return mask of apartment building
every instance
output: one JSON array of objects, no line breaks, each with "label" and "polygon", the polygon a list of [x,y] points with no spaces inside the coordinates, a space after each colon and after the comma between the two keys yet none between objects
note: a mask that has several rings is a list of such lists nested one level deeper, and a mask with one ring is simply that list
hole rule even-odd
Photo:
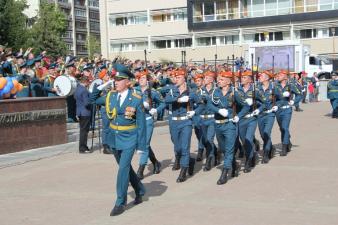
[{"label": "apartment building", "polygon": [[[66,33],[62,37],[66,43],[69,53],[80,57],[85,56],[89,56],[86,47],[86,40],[89,35],[93,35],[100,43],[100,19],[99,4],[99,0],[49,0],[50,3],[54,3],[58,5],[61,11],[64,12],[67,18],[68,24]],[[28,17],[36,16],[36,10],[40,0],[28,0],[27,4],[33,7],[34,10],[28,10]],[[97,50],[100,52],[100,49]]]},{"label": "apartment building", "polygon": [[219,59],[224,59],[233,54],[248,57],[249,47],[254,44],[267,43],[271,45],[290,44],[299,43],[310,46],[312,54],[335,54],[338,42],[334,36],[338,36],[338,0],[207,0],[177,0],[173,1],[155,0],[143,0],[137,1],[125,0],[121,1],[117,0],[100,0],[101,47],[102,53],[105,57],[112,58],[119,55],[134,59],[144,58],[144,49],[147,49],[149,60],[168,60],[181,61],[181,51],[186,51],[186,58],[195,60],[214,59],[216,53]]}]

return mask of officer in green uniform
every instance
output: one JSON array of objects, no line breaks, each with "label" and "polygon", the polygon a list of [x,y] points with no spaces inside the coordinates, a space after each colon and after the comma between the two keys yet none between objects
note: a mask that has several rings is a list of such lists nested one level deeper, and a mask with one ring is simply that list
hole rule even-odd
[{"label": "officer in green uniform", "polygon": [[142,197],[145,193],[145,189],[139,178],[138,178],[131,165],[132,158],[135,150],[142,151],[146,151],[146,124],[145,115],[142,98],[130,89],[130,78],[135,77],[126,67],[120,64],[115,64],[114,67],[117,72],[115,79],[115,85],[116,91],[112,91],[105,95],[100,97],[100,91],[95,87],[90,99],[98,105],[105,105],[107,114],[110,121],[110,134],[108,138],[108,144],[112,150],[113,153],[119,166],[116,185],[117,191],[117,199],[110,215],[115,216],[123,213],[127,202],[128,183],[130,182],[135,191],[136,198],[135,199],[134,204],[138,204],[142,203]]},{"label": "officer in green uniform", "polygon": [[330,99],[330,102],[333,109],[332,116],[332,118],[338,118],[338,74],[337,72],[333,72],[332,75],[332,80],[329,81],[327,88],[327,98]]}]

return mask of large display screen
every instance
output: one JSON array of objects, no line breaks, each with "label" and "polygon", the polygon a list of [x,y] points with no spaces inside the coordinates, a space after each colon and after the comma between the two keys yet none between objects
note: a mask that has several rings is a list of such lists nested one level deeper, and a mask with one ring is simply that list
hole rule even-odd
[{"label": "large display screen", "polygon": [[287,55],[289,55],[289,67],[290,71],[294,71],[294,67],[295,67],[294,63],[295,51],[295,46],[267,46],[263,47],[256,47],[255,50],[255,55],[254,64],[257,64],[258,58],[259,56],[259,66],[258,64],[259,71],[272,69],[273,55],[274,57],[274,69],[276,73],[278,71],[282,69],[288,70],[288,62]]}]

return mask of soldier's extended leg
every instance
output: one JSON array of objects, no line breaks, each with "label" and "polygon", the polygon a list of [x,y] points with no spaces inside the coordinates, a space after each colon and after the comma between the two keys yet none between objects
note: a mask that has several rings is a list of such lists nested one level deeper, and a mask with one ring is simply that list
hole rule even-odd
[{"label": "soldier's extended leg", "polygon": [[290,135],[289,128],[291,120],[292,114],[292,109],[290,108],[286,109],[281,109],[277,111],[276,116],[277,122],[279,126],[281,133],[282,149],[281,156],[286,156],[288,151],[290,151],[291,150],[290,145]]}]

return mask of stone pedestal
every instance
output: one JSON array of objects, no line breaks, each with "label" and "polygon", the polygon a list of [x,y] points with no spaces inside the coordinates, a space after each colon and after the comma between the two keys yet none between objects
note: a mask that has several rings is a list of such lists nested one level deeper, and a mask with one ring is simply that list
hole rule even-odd
[{"label": "stone pedestal", "polygon": [[66,108],[66,99],[63,97],[38,97],[34,98],[23,98],[7,100],[0,100],[0,154],[4,154],[9,153],[53,145],[62,144],[67,142],[66,123],[66,117],[67,113]]}]

